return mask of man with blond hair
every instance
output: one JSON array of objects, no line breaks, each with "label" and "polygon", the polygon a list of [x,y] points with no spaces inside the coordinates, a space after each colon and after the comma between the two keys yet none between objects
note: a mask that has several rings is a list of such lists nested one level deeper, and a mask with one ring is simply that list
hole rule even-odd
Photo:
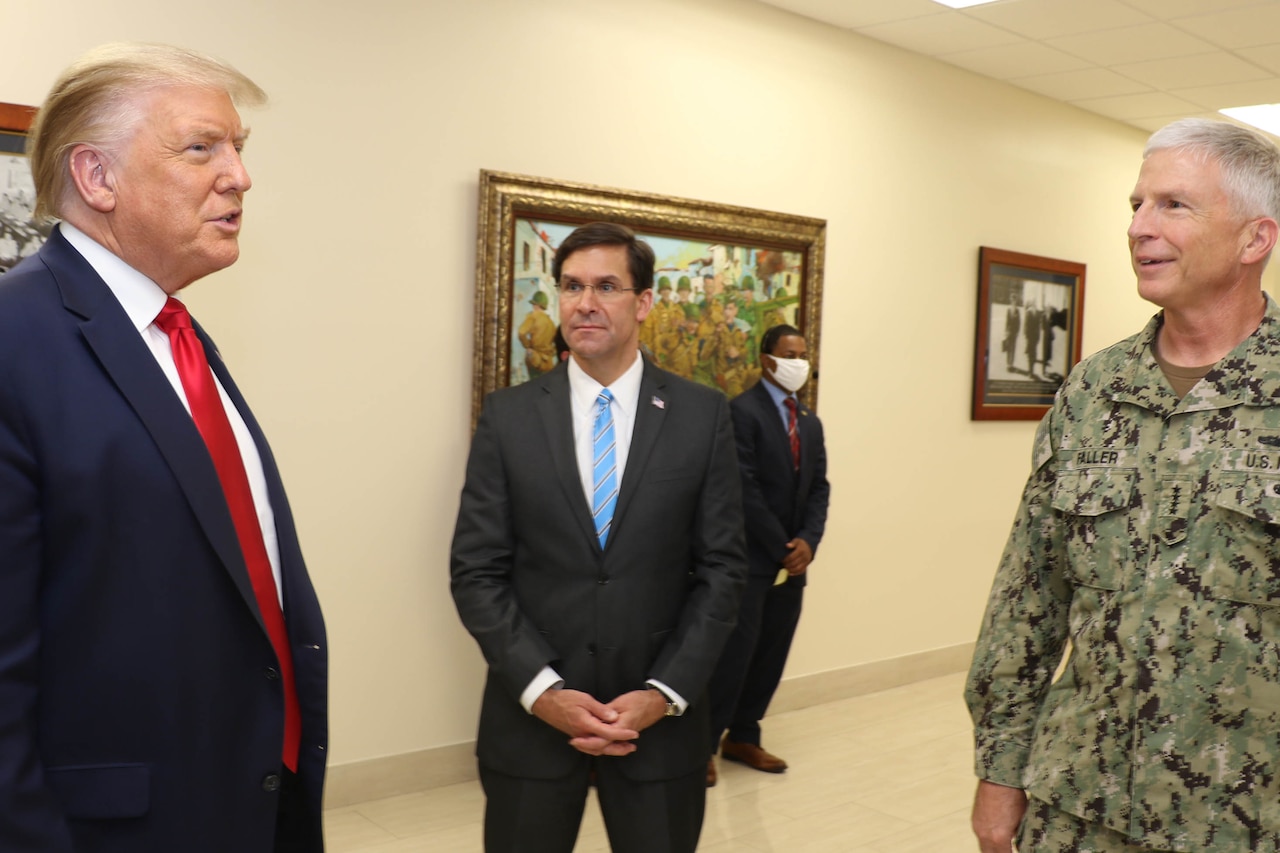
[{"label": "man with blond hair", "polygon": [[39,216],[61,220],[43,248],[0,279],[0,851],[16,853],[321,853],[320,807],[327,742],[327,649],[323,622],[270,448],[212,343],[174,295],[193,282],[236,261],[244,195],[252,184],[240,157],[247,135],[235,106],[264,102],[263,90],[228,65],[189,51],[156,45],[110,45],[91,52],[62,73],[39,112],[29,140]]},{"label": "man with blond hair", "polygon": [[965,692],[975,725],[977,792],[972,821],[983,853],[1047,853],[1131,851],[1243,852],[1280,849],[1280,308],[1261,290],[1261,278],[1280,231],[1280,150],[1261,134],[1225,122],[1180,120],[1150,138],[1130,203],[1129,247],[1140,296],[1161,309],[1143,331],[1086,359],[1070,374],[1036,433],[1030,476],[993,587]]}]

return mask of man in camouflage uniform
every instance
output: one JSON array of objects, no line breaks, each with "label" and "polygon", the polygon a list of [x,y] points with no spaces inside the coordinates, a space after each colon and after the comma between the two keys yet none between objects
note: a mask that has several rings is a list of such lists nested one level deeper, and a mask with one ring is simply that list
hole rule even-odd
[{"label": "man in camouflage uniform", "polygon": [[[1162,309],[1141,333],[1092,356],[1074,369],[1037,431],[1031,473],[994,584],[965,693],[975,724],[977,787],[972,823],[983,853],[1009,853],[1015,835],[1020,853],[1133,851],[1274,852],[1280,849],[1280,308],[1261,291],[1262,269],[1276,243],[1280,208],[1280,151],[1257,133],[1220,122],[1184,119],[1151,136],[1133,195],[1129,243],[1140,295]],[[1069,639],[1071,651],[1059,680],[1052,680]]]}]

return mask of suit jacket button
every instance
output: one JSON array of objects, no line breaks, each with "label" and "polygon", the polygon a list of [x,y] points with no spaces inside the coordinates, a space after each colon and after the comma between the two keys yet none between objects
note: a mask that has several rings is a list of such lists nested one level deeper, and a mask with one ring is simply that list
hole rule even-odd
[{"label": "suit jacket button", "polygon": [[280,679],[280,675],[277,669],[273,667],[267,667],[264,672],[266,678],[270,681],[275,681]]},{"label": "suit jacket button", "polygon": [[281,786],[281,778],[279,774],[269,774],[262,780],[262,786],[263,790],[269,793],[273,793],[279,790]]},{"label": "suit jacket button", "polygon": [[588,643],[587,648],[589,655],[595,655],[597,650],[596,644],[593,641],[592,643]]}]

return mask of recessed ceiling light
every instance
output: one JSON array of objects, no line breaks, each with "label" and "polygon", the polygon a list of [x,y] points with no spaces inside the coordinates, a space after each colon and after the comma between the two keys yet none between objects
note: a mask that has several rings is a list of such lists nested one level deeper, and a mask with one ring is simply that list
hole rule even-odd
[{"label": "recessed ceiling light", "polygon": [[1220,113],[1274,135],[1280,136],[1280,104],[1263,104],[1257,105],[1220,109]]},{"label": "recessed ceiling light", "polygon": [[960,9],[995,2],[997,0],[934,0],[932,1],[954,9]]}]

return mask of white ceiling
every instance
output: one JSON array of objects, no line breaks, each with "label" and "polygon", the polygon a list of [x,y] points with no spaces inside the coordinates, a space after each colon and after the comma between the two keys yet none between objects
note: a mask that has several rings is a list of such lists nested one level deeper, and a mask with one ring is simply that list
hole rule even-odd
[{"label": "white ceiling", "polygon": [[1006,0],[962,10],[952,10],[929,0],[763,0],[763,2],[940,60],[1153,132],[1173,119],[1191,116],[1217,117],[1220,108],[1264,103],[1280,103],[1280,0]]}]

